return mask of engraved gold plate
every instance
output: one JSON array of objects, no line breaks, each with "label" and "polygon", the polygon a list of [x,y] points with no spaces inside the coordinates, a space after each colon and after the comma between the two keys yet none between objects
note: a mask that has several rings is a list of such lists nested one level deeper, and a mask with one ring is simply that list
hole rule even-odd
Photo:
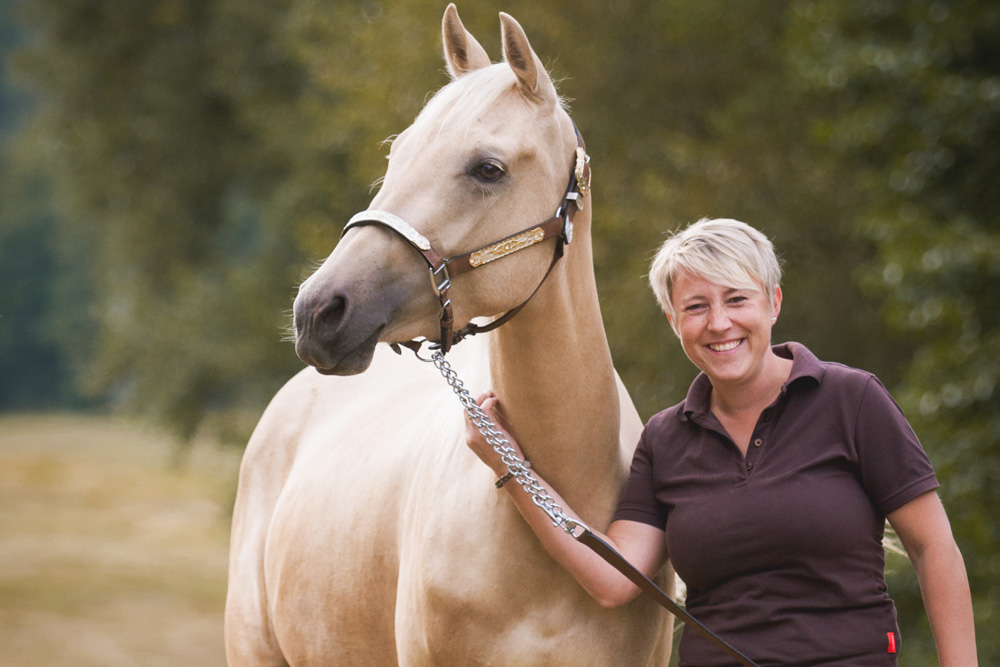
[{"label": "engraved gold plate", "polygon": [[587,176],[585,168],[590,159],[582,147],[577,147],[576,152],[576,157],[575,174],[579,190],[584,196],[590,191],[590,181]]},{"label": "engraved gold plate", "polygon": [[469,259],[469,264],[474,268],[501,258],[517,251],[535,244],[543,240],[545,236],[544,230],[540,228],[534,228],[513,237],[472,253]]}]

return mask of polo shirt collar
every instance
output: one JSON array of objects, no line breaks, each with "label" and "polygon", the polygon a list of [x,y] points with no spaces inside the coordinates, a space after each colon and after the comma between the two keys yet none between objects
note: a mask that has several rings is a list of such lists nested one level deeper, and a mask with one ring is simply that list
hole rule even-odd
[{"label": "polo shirt collar", "polygon": [[[821,383],[826,371],[821,361],[805,346],[796,342],[790,342],[772,346],[772,351],[781,358],[792,359],[793,364],[789,377],[781,388],[782,395],[786,393],[789,387],[796,382],[811,377],[817,384]],[[680,414],[683,420],[690,418],[692,414],[706,414],[710,412],[711,381],[702,371],[693,381],[685,399]]]},{"label": "polo shirt collar", "polygon": [[821,383],[826,373],[826,369],[823,363],[805,346],[796,342],[790,342],[773,346],[772,349],[777,356],[788,359],[792,359],[793,365],[789,377],[782,387],[783,392],[796,381],[803,378],[813,378],[817,384]]}]

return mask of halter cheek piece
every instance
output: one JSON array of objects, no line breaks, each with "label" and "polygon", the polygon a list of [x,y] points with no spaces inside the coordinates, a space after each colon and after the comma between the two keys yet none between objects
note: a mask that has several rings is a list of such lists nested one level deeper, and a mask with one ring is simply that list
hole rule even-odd
[{"label": "halter cheek piece", "polygon": [[[563,254],[563,245],[571,243],[573,234],[573,218],[576,211],[584,209],[584,199],[590,188],[590,175],[589,159],[582,136],[574,124],[577,140],[574,164],[566,189],[554,216],[541,223],[470,252],[445,259],[434,249],[428,239],[397,215],[382,210],[370,209],[354,215],[344,227],[341,237],[354,227],[369,225],[380,225],[394,232],[420,253],[429,267],[431,282],[441,305],[440,328],[440,340],[431,346],[445,354],[457,343],[466,337],[495,329],[513,318],[531,299],[545,281]],[[556,241],[553,258],[541,282],[526,300],[494,321],[482,326],[471,323],[456,331],[449,293],[453,278],[466,272],[553,237]],[[403,345],[418,354],[424,339],[390,344],[398,354]]]}]

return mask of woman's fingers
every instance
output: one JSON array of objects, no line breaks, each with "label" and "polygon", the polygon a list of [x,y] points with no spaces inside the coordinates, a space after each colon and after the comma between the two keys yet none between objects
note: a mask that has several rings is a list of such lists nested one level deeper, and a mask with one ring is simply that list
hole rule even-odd
[{"label": "woman's fingers", "polygon": [[[488,442],[471,419],[466,419],[466,439],[467,445],[484,463],[494,468],[505,468],[501,457]],[[480,408],[484,413],[505,436],[512,445],[516,447],[512,438],[503,425],[502,409],[499,400],[491,389],[479,395],[476,400]]]}]

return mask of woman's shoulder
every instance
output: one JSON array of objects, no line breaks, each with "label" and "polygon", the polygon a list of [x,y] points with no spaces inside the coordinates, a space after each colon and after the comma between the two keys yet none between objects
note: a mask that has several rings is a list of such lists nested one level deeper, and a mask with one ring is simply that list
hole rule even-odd
[{"label": "woman's shoulder", "polygon": [[685,401],[680,402],[655,414],[645,423],[644,434],[654,434],[658,435],[672,433],[688,420],[687,413],[689,412],[685,410]]},{"label": "woman's shoulder", "polygon": [[[793,365],[790,381],[806,377],[812,378],[827,390],[835,390],[857,392],[862,392],[873,383],[882,386],[877,377],[871,372],[834,361],[821,360],[806,347],[799,343],[790,342],[781,346],[787,355],[793,359]],[[776,349],[780,357],[783,354]]]}]

